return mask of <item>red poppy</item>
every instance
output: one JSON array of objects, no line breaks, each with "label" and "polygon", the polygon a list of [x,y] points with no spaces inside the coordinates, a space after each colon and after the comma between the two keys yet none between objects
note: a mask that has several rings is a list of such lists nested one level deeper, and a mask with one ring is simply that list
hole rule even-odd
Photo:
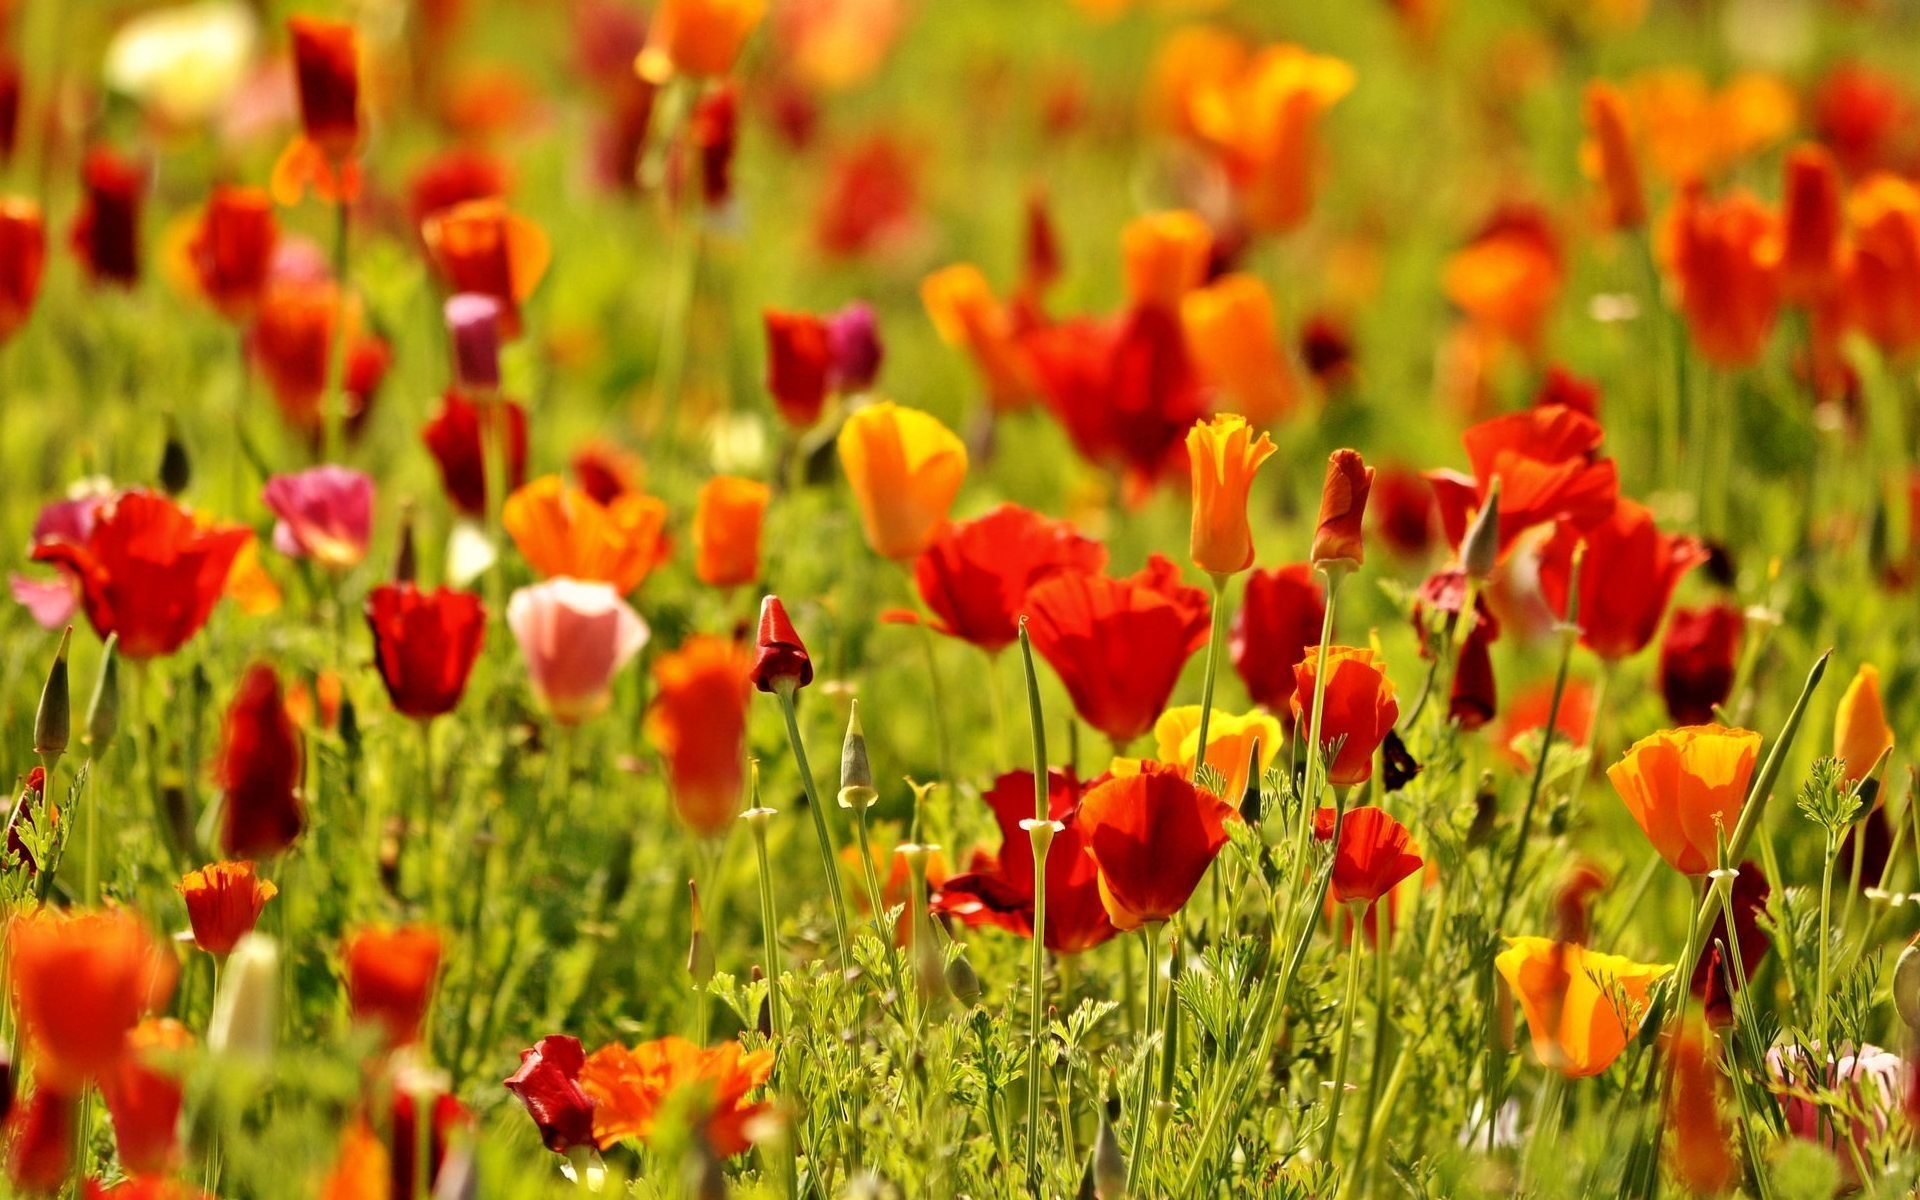
[{"label": "red poppy", "polygon": [[38,865],[23,836],[25,827],[39,828],[42,816],[46,813],[46,772],[43,765],[35,765],[28,771],[21,794],[14,802],[6,820],[4,851],[22,865],[30,878],[37,872]]},{"label": "red poppy", "polygon": [[819,421],[829,390],[832,352],[827,322],[810,313],[767,310],[763,314],[767,343],[767,386],[783,419],[796,429],[808,429]]},{"label": "red poppy", "polygon": [[1553,897],[1554,925],[1554,940],[1565,943],[1588,944],[1591,937],[1591,910],[1593,898],[1608,887],[1609,879],[1598,867],[1584,860],[1575,860],[1564,872],[1555,886]]},{"label": "red poppy", "polygon": [[1333,393],[1342,391],[1352,383],[1356,374],[1356,348],[1349,324],[1338,317],[1325,313],[1312,316],[1303,323],[1298,334],[1300,360],[1325,391]]},{"label": "red poppy", "polygon": [[1782,203],[1779,273],[1782,296],[1788,301],[1812,307],[1830,298],[1843,283],[1845,270],[1845,218],[1839,170],[1832,155],[1823,147],[1812,143],[1796,147],[1787,157]]},{"label": "red poppy", "polygon": [[252,932],[265,906],[278,893],[275,885],[258,877],[252,862],[221,862],[186,873],[176,886],[186,906],[195,946],[221,959],[233,950],[240,938]]},{"label": "red poppy", "polygon": [[[324,433],[326,404],[330,403],[336,332],[341,325],[342,305],[339,288],[327,279],[278,279],[270,282],[260,297],[248,336],[249,355],[264,377],[287,424],[317,449]],[[356,434],[364,425],[374,393],[390,361],[390,351],[379,338],[363,329],[357,304],[350,300],[346,307],[348,342],[345,376],[347,433]]]},{"label": "red poppy", "polygon": [[1434,545],[1437,534],[1436,506],[1433,487],[1418,471],[1392,466],[1378,470],[1371,494],[1374,533],[1390,552],[1403,558],[1424,558]]},{"label": "red poppy", "polygon": [[710,209],[724,208],[732,195],[732,162],[737,145],[740,101],[738,85],[729,81],[710,89],[698,101],[689,119],[689,132],[691,143],[697,155],[699,181],[702,201]]},{"label": "red poppy", "polygon": [[750,676],[758,691],[776,693],[784,682],[797,689],[806,687],[813,680],[813,669],[806,649],[778,597],[770,595],[763,597],[759,618],[754,661]]},{"label": "red poppy", "polygon": [[503,1084],[520,1101],[538,1128],[545,1148],[563,1155],[576,1146],[591,1146],[594,1101],[582,1089],[578,1080],[586,1057],[581,1043],[574,1037],[552,1034],[539,1040],[534,1046],[521,1052],[520,1066]]},{"label": "red poppy", "polygon": [[22,71],[18,61],[4,50],[0,50],[0,165],[11,161],[16,149],[21,111],[22,85]]},{"label": "red poppy", "polygon": [[352,157],[361,136],[359,46],[358,33],[351,24],[298,15],[289,20],[301,117],[306,138],[337,163]]},{"label": "red poppy", "polygon": [[1560,519],[1580,531],[1608,516],[1618,495],[1617,464],[1600,455],[1601,427],[1591,416],[1565,405],[1548,405],[1496,417],[1469,428],[1462,436],[1473,474],[1447,470],[1429,472],[1449,544],[1460,546],[1472,515],[1486,502],[1494,477],[1501,480],[1498,519],[1499,548],[1503,554],[1521,534],[1538,525]]},{"label": "red poppy", "polygon": [[[1498,749],[1517,770],[1531,767],[1533,760],[1519,753],[1513,744],[1523,735],[1544,729],[1552,706],[1554,682],[1548,679],[1521,690],[1507,705],[1494,739]],[[1558,737],[1576,746],[1587,746],[1594,714],[1594,694],[1588,684],[1569,678],[1563,691],[1554,725]],[[1582,941],[1578,938],[1561,937],[1561,941]]]},{"label": "red poppy", "polygon": [[1462,730],[1471,732],[1479,729],[1491,720],[1498,712],[1497,685],[1489,648],[1493,639],[1488,622],[1477,622],[1461,649],[1452,684],[1448,713]]},{"label": "red poppy", "polygon": [[1601,396],[1601,389],[1597,383],[1577,375],[1558,365],[1549,366],[1531,402],[1536,407],[1562,406],[1572,409],[1598,421]]},{"label": "red poppy", "polygon": [[[1373,754],[1391,730],[1399,714],[1393,688],[1378,657],[1368,649],[1332,645],[1325,656],[1330,667],[1324,692],[1322,720],[1315,739],[1323,746],[1339,741],[1341,746],[1327,773],[1328,783],[1347,788],[1367,780],[1371,775]],[[1295,670],[1296,684],[1291,703],[1297,728],[1310,717],[1322,657],[1317,645],[1309,650]]]},{"label": "red poppy", "polygon": [[1727,984],[1738,986],[1730,958],[1736,946],[1744,974],[1751,980],[1771,946],[1771,939],[1761,924],[1771,888],[1760,868],[1752,862],[1741,863],[1729,897],[1734,918],[1733,933],[1729,935],[1725,911],[1715,911],[1714,924],[1703,944],[1705,949],[1690,981],[1690,993],[1702,1001],[1710,1021],[1717,1025],[1730,1024],[1732,996]]},{"label": "red poppy", "polygon": [[886,135],[875,135],[837,156],[829,165],[817,212],[815,239],[821,250],[830,257],[849,258],[870,253],[904,235],[911,227],[919,201],[916,163],[912,154]]},{"label": "red poppy", "polygon": [[500,333],[503,338],[516,338],[522,330],[520,307],[531,295],[550,263],[551,245],[545,233],[532,220],[508,210],[503,200],[492,197],[465,201],[431,215],[422,224],[422,234],[432,264],[450,293],[470,293],[488,296],[500,303]]},{"label": "red poppy", "polygon": [[1317,647],[1325,617],[1325,599],[1311,564],[1302,563],[1271,569],[1254,569],[1248,576],[1242,603],[1230,626],[1229,657],[1254,702],[1275,713],[1290,726],[1293,717],[1289,703],[1295,686],[1294,670],[1310,647]]},{"label": "red poppy", "polygon": [[83,201],[69,231],[72,246],[92,280],[130,287],[139,281],[140,269],[139,225],[141,204],[147,181],[147,170],[101,146],[90,150],[83,165]]},{"label": "red poppy", "polygon": [[380,1024],[391,1046],[407,1045],[419,1040],[442,959],[443,945],[440,933],[429,925],[410,925],[392,929],[366,927],[351,934],[345,943],[343,955],[350,1010],[355,1022]]},{"label": "red poppy", "polygon": [[1125,931],[1168,920],[1182,909],[1228,838],[1228,823],[1239,820],[1238,812],[1211,792],[1194,784],[1180,768],[1146,760],[1137,774],[1115,776],[1090,788],[1081,803],[1076,821],[1098,873],[1099,894],[1115,927]]},{"label": "red poppy", "polygon": [[1156,553],[1139,573],[1125,578],[1082,572],[1062,572],[1033,586],[1026,600],[1032,644],[1060,676],[1081,718],[1122,746],[1147,732],[1166,704],[1186,662],[1208,639],[1210,620],[1207,596],[1201,589],[1181,584],[1178,566]]},{"label": "red poppy", "polygon": [[[472,1113],[453,1095],[443,1091],[420,1091],[397,1088],[390,1116],[389,1197],[394,1199],[422,1195],[433,1195],[450,1146],[455,1136],[472,1125]],[[423,1147],[417,1112],[423,1100],[429,1104],[430,1127],[425,1140],[429,1167],[424,1180],[416,1180],[416,1162]]]},{"label": "red poppy", "polygon": [[601,506],[611,506],[617,497],[640,489],[645,467],[637,457],[618,447],[602,441],[591,441],[584,444],[574,453],[569,464],[578,487]]},{"label": "red poppy", "polygon": [[[1425,865],[1404,826],[1383,810],[1373,806],[1361,806],[1346,811],[1339,821],[1339,839],[1335,849],[1329,892],[1338,903],[1375,902]],[[1314,836],[1321,841],[1333,840],[1336,810],[1323,806],[1315,812]]]},{"label": "red poppy", "polygon": [[76,1139],[75,1134],[78,1103],[76,1097],[44,1084],[38,1086],[26,1105],[14,1108],[7,1121],[8,1133],[7,1173],[9,1181],[23,1193],[52,1195],[60,1191],[68,1179]]},{"label": "red poppy", "polygon": [[229,709],[217,769],[220,782],[226,791],[222,844],[224,852],[231,859],[266,859],[285,851],[305,828],[304,807],[298,791],[302,775],[302,752],[298,734],[285,706],[279,681],[271,665],[256,662],[245,674]]},{"label": "red poppy", "polygon": [[81,586],[83,608],[99,636],[119,633],[119,653],[138,660],[175,652],[204,625],[222,594],[234,560],[253,535],[244,527],[203,524],[167,497],[137,488],[99,506],[85,542],[57,534],[34,543],[33,560],[49,562],[69,572]]},{"label": "red poppy", "polygon": [[1375,478],[1376,470],[1367,466],[1359,452],[1351,449],[1339,449],[1330,458],[1324,483],[1319,517],[1310,558],[1315,563],[1342,559],[1357,565],[1364,561],[1364,540],[1362,529],[1367,503]]},{"label": "red poppy", "polygon": [[271,198],[264,189],[223,185],[215,187],[187,249],[200,291],[227,320],[244,321],[250,317],[267,286],[277,235]]},{"label": "red poppy", "polygon": [[26,321],[32,310],[44,272],[46,253],[45,226],[39,207],[30,200],[0,196],[0,344],[4,344]]},{"label": "red poppy", "polygon": [[1831,149],[1849,176],[1860,177],[1876,171],[1910,165],[1916,105],[1899,78],[1858,63],[1848,62],[1834,65],[1817,84],[1811,102],[1811,123],[1821,142]]},{"label": "red poppy", "polygon": [[1728,699],[1735,676],[1739,645],[1744,629],[1744,615],[1738,607],[1724,603],[1675,610],[1662,643],[1659,666],[1659,686],[1669,714],[1678,725],[1712,724],[1715,707]]},{"label": "red poppy", "polygon": [[184,1099],[184,1083],[177,1073],[178,1066],[158,1060],[169,1054],[178,1055],[193,1045],[193,1036],[180,1022],[168,1019],[148,1019],[127,1035],[125,1052],[116,1067],[101,1079],[101,1092],[112,1119],[116,1147],[122,1169],[136,1175],[165,1174],[177,1166],[182,1155],[178,1126]]},{"label": "red poppy", "polygon": [[525,410],[516,402],[503,400],[477,404],[450,390],[445,394],[440,412],[423,428],[423,440],[437,463],[448,498],[460,512],[477,517],[487,512],[486,458],[482,436],[483,426],[495,431],[504,423],[506,431],[505,457],[509,484],[503,489],[496,480],[495,493],[515,491],[525,483],[527,451],[527,420]]},{"label": "red poppy", "polygon": [[[998,853],[974,852],[969,871],[947,878],[931,901],[933,912],[952,914],[968,925],[997,927],[1031,939],[1034,913],[1034,864],[1030,834],[1021,824],[1034,815],[1034,778],[1031,772],[1019,771],[1001,775],[983,798],[993,810],[1002,836]],[[1101,897],[1097,868],[1087,849],[1083,825],[1078,816],[1084,787],[1070,772],[1049,771],[1049,818],[1062,824],[1050,845],[1046,867],[1047,915],[1044,946],[1055,953],[1078,953],[1102,944],[1117,934]]]},{"label": "red poppy", "polygon": [[485,632],[486,610],[477,595],[448,588],[422,590],[410,581],[376,586],[366,600],[365,615],[373,636],[376,666],[396,710],[409,717],[427,719],[449,713],[458,705],[481,647]]},{"label": "red poppy", "polygon": [[1657,527],[1650,511],[1630,498],[1619,497],[1607,518],[1579,530],[1561,522],[1541,551],[1540,586],[1547,603],[1559,614],[1568,613],[1572,558],[1580,542],[1587,546],[1581,570],[1578,612],[1582,644],[1604,658],[1616,660],[1638,653],[1653,639],[1681,576],[1707,559],[1706,547],[1694,537],[1664,533]]},{"label": "red poppy", "polygon": [[995,654],[1018,639],[1018,619],[1033,585],[1061,572],[1096,573],[1104,569],[1108,557],[1103,545],[1074,531],[1066,522],[1056,521],[1013,503],[1005,503],[977,518],[944,526],[915,562],[914,577],[921,598],[938,618],[934,629]]},{"label": "red poppy", "polygon": [[506,197],[510,184],[508,171],[498,158],[485,151],[469,147],[456,147],[430,158],[415,169],[408,188],[408,215],[413,227],[419,230],[430,216],[467,201]]},{"label": "red poppy", "polygon": [[1734,367],[1752,364],[1764,353],[1773,331],[1781,295],[1777,245],[1779,234],[1776,218],[1755,196],[1739,190],[1719,200],[1710,200],[1698,182],[1683,187],[1664,223],[1660,240],[1661,256],[1678,292],[1678,305],[1699,352],[1715,365]]}]

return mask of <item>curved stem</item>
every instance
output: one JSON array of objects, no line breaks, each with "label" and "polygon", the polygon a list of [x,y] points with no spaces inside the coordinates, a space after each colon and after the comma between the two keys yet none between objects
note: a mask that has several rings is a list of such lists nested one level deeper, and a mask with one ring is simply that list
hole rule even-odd
[{"label": "curved stem", "polygon": [[1039,1058],[1042,1030],[1046,904],[1046,861],[1054,829],[1049,817],[1049,792],[1044,720],[1031,644],[1024,616],[1019,624],[1019,638],[1027,691],[1034,760],[1035,816],[1027,826],[1032,845],[1034,910],[1029,970],[1030,995],[1027,1073],[1029,1082],[1027,1121],[1026,1176],[1030,1193],[1040,1194],[1037,1158],[1041,1076]]},{"label": "curved stem", "polygon": [[852,965],[846,909],[838,872],[837,854],[806,754],[796,715],[794,687],[791,681],[783,681],[777,692],[785,721],[790,745],[808,803],[821,853],[834,916],[839,956],[843,970],[850,970]]}]

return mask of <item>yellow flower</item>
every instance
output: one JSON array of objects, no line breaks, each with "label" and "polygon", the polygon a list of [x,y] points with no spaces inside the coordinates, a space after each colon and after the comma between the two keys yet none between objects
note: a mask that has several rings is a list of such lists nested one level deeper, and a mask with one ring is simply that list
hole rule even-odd
[{"label": "yellow flower", "polygon": [[1834,754],[1843,760],[1847,782],[1855,783],[1871,771],[1882,753],[1891,750],[1895,743],[1895,736],[1886,719],[1880,692],[1877,668],[1871,664],[1862,664],[1840,700],[1836,717],[1834,736]]},{"label": "yellow flower", "polygon": [[961,440],[933,415],[883,400],[861,409],[848,418],[837,438],[839,458],[860,510],[869,547],[884,557],[907,561],[920,553],[947,518],[968,466],[967,450]]},{"label": "yellow flower", "polygon": [[1254,549],[1247,519],[1248,494],[1254,473],[1276,448],[1264,432],[1256,438],[1246,419],[1237,415],[1224,414],[1195,425],[1186,436],[1192,482],[1191,553],[1196,566],[1218,577],[1242,571],[1253,563]]},{"label": "yellow flower", "polygon": [[[1262,772],[1273,762],[1281,747],[1284,732],[1278,718],[1259,710],[1238,716],[1215,709],[1209,718],[1206,763],[1219,772],[1225,781],[1218,792],[1227,802],[1237,804],[1248,785],[1248,765],[1256,741],[1259,749],[1259,767]],[[1170,708],[1155,722],[1156,758],[1192,773],[1198,751],[1200,706]]]}]

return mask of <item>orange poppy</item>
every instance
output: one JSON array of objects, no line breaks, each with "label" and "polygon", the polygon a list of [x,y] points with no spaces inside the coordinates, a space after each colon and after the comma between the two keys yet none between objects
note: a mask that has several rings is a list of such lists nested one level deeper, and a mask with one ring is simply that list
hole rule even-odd
[{"label": "orange poppy", "polygon": [[1903,356],[1920,346],[1920,186],[1892,174],[1875,174],[1856,186],[1849,198],[1849,213],[1856,235],[1850,280],[1856,318],[1862,331],[1887,355]]},{"label": "orange poppy", "polygon": [[933,415],[883,400],[855,411],[836,438],[840,460],[861,512],[863,526],[869,546],[884,557],[903,561],[921,553],[944,523],[967,472],[968,456],[964,443]]},{"label": "orange poppy", "polygon": [[758,481],[728,476],[715,476],[699,488],[692,525],[696,577],[712,587],[730,587],[753,582],[759,575],[763,518],[771,497],[771,489]]},{"label": "orange poppy", "polygon": [[512,339],[521,333],[520,305],[528,299],[549,265],[552,250],[545,232],[529,218],[510,212],[498,197],[465,201],[430,215],[422,225],[422,234],[433,264],[450,292],[487,295],[499,302],[501,336]]},{"label": "orange poppy", "polygon": [[249,318],[265,290],[278,234],[269,194],[262,188],[223,185],[215,187],[192,233],[186,251],[199,292],[228,320],[241,321]]},{"label": "orange poppy", "polygon": [[[1215,709],[1209,718],[1206,763],[1222,774],[1221,796],[1236,804],[1249,787],[1249,767],[1256,744],[1259,752],[1258,770],[1265,771],[1277,757],[1285,734],[1278,718],[1258,711],[1237,715]],[[1199,705],[1170,708],[1154,723],[1155,759],[1192,775],[1198,754]],[[1132,760],[1116,760],[1115,774],[1121,773],[1121,764]]]},{"label": "orange poppy", "polygon": [[1462,437],[1472,468],[1471,477],[1449,470],[1428,472],[1449,544],[1461,546],[1470,518],[1490,497],[1493,479],[1500,479],[1502,485],[1498,503],[1498,544],[1503,555],[1525,531],[1557,519],[1584,531],[1613,511],[1618,492],[1618,465],[1600,454],[1601,426],[1592,416],[1565,405],[1552,404],[1495,417],[1469,428]]},{"label": "orange poppy", "polygon": [[1669,1165],[1688,1193],[1699,1196],[1719,1195],[1730,1191],[1740,1178],[1740,1162],[1732,1148],[1739,1140],[1732,1123],[1721,1115],[1722,1069],[1713,1059],[1711,1043],[1691,1027],[1666,1042],[1673,1072],[1671,1097],[1667,1105],[1671,1137],[1666,1156]]},{"label": "orange poppy", "polygon": [[1635,743],[1606,773],[1622,800],[1661,856],[1683,874],[1699,875],[1716,868],[1722,832],[1730,840],[1745,800],[1763,735],[1756,732],[1702,724],[1657,732]]},{"label": "orange poppy", "polygon": [[1187,347],[1200,373],[1231,407],[1256,424],[1265,425],[1286,417],[1296,404],[1294,376],[1277,335],[1275,307],[1267,287],[1256,275],[1234,273],[1187,292],[1181,301],[1180,314]]},{"label": "orange poppy", "polygon": [[1709,200],[1702,184],[1684,186],[1665,220],[1660,237],[1661,258],[1676,288],[1680,308],[1699,353],[1715,364],[1732,367],[1752,364],[1763,354],[1773,331],[1781,296],[1776,219],[1760,201],[1745,191],[1735,191],[1718,200]]},{"label": "orange poppy", "polygon": [[[1385,675],[1383,661],[1370,649],[1332,645],[1325,660],[1331,664],[1326,683],[1321,726],[1316,737],[1323,746],[1339,739],[1345,739],[1327,772],[1328,783],[1346,788],[1364,782],[1371,776],[1373,754],[1397,721],[1399,711],[1392,684]],[[1296,730],[1308,728],[1321,661],[1319,646],[1310,647],[1295,670],[1295,688],[1291,701]]]},{"label": "orange poppy", "polygon": [[1363,520],[1375,473],[1374,469],[1367,466],[1359,452],[1351,449],[1339,449],[1330,456],[1324,483],[1318,520],[1310,558],[1316,564],[1340,560],[1359,566],[1364,560]]},{"label": "orange poppy", "polygon": [[1460,307],[1479,331],[1512,343],[1530,355],[1539,351],[1547,321],[1565,279],[1560,241],[1546,214],[1535,206],[1517,205],[1501,209],[1487,221],[1468,244],[1449,256],[1443,274],[1443,286],[1448,298]]},{"label": "orange poppy", "polygon": [[118,1065],[101,1080],[101,1091],[113,1123],[116,1147],[123,1170],[136,1175],[163,1174],[177,1166],[183,1154],[178,1131],[185,1089],[177,1065],[164,1061],[169,1056],[176,1056],[193,1046],[194,1036],[182,1023],[171,1019],[147,1019],[127,1034],[125,1052]]},{"label": "orange poppy", "polygon": [[1025,404],[1036,388],[1032,366],[1019,339],[1022,323],[1014,308],[997,298],[983,272],[972,263],[959,263],[937,270],[924,278],[920,288],[921,302],[940,337],[946,344],[966,351],[984,383],[993,408],[1000,412]]},{"label": "orange poppy", "polygon": [[509,495],[502,509],[502,523],[527,562],[544,578],[564,577],[609,583],[623,596],[637,589],[653,569],[668,559],[668,548],[665,532],[666,506],[661,499],[637,493],[626,493],[603,505],[582,490],[569,487],[558,475],[534,480]]},{"label": "orange poppy", "polygon": [[704,1049],[683,1039],[669,1036],[628,1048],[614,1043],[590,1054],[578,1074],[581,1089],[594,1100],[593,1136],[603,1151],[630,1137],[645,1142],[653,1136],[656,1119],[675,1095],[696,1088],[701,1089],[702,1132],[712,1153],[725,1159],[750,1148],[749,1126],[772,1111],[767,1102],[747,1102],[747,1094],[765,1084],[773,1069],[774,1053],[770,1047],[748,1052],[736,1041]]},{"label": "orange poppy", "polygon": [[220,862],[187,873],[176,886],[185,901],[196,945],[206,952],[222,958],[230,952],[242,936],[252,932],[265,906],[278,893],[274,883],[257,878],[254,863],[244,862]]},{"label": "orange poppy", "polygon": [[443,942],[441,934],[430,925],[417,924],[393,928],[369,927],[352,932],[345,942],[343,956],[350,1011],[356,1023],[378,1023],[391,1047],[415,1043],[420,1037],[442,960]]},{"label": "orange poppy", "polygon": [[1182,210],[1148,214],[1128,222],[1121,234],[1122,255],[1128,300],[1132,306],[1174,310],[1181,305],[1182,298],[1205,280],[1212,246],[1212,234],[1206,222],[1194,212]]},{"label": "orange poppy", "polygon": [[1607,1069],[1637,1030],[1653,983],[1672,969],[1665,965],[1650,965],[1541,937],[1508,938],[1509,947],[1495,958],[1496,968],[1517,996],[1528,1025],[1536,1055],[1546,1065],[1571,1078],[1591,1076]]},{"label": "orange poppy", "polygon": [[1146,761],[1137,774],[1118,775],[1093,787],[1081,802],[1077,819],[1097,870],[1100,897],[1114,926],[1125,931],[1167,920],[1180,911],[1228,839],[1227,823],[1240,820],[1237,810],[1194,783],[1178,768]]},{"label": "orange poppy", "polygon": [[[1371,905],[1425,865],[1405,827],[1390,814],[1375,806],[1358,806],[1341,815],[1329,887],[1330,897],[1341,904],[1363,903]],[[1314,836],[1321,841],[1333,841],[1336,809],[1321,806],[1315,813]]]},{"label": "orange poppy", "polygon": [[1192,483],[1191,553],[1196,566],[1219,578],[1245,570],[1254,560],[1254,548],[1247,518],[1249,491],[1258,469],[1276,450],[1266,433],[1256,436],[1246,420],[1238,415],[1222,414],[1191,427],[1186,438]]},{"label": "orange poppy", "polygon": [[1607,228],[1618,230],[1635,229],[1645,225],[1648,209],[1639,164],[1633,142],[1626,98],[1616,86],[1596,80],[1586,88],[1583,109],[1588,138],[1582,154],[1591,174],[1596,175],[1602,186],[1604,222]]},{"label": "orange poppy", "polygon": [[665,758],[674,806],[687,825],[705,837],[725,833],[739,811],[744,782],[746,733],[753,655],[741,645],[723,638],[696,634],[678,650],[661,655],[652,666],[656,692],[646,727],[649,739]]},{"label": "orange poppy", "polygon": [[42,908],[13,919],[7,938],[8,970],[16,1012],[43,1083],[63,1089],[76,1089],[111,1068],[123,1054],[125,1040],[144,1014],[156,1009],[172,991],[175,964],[135,913],[121,909],[65,913]]},{"label": "orange poppy", "polygon": [[1863,662],[1843,694],[1837,709],[1834,733],[1834,753],[1844,764],[1845,777],[1849,783],[1856,783],[1873,769],[1880,756],[1895,746],[1895,734],[1887,720],[1880,692],[1878,669],[1872,664]]},{"label": "orange poppy", "polygon": [[1830,152],[1816,143],[1796,147],[1787,157],[1783,193],[1779,251],[1780,289],[1785,301],[1812,307],[1830,298],[1846,279],[1845,218],[1839,169]]},{"label": "orange poppy", "polygon": [[635,62],[635,71],[643,80],[656,85],[664,84],[677,73],[703,77],[723,77],[730,72],[744,42],[762,20],[767,8],[766,0],[664,0],[651,13],[646,44]]},{"label": "orange poppy", "polygon": [[1338,59],[1317,55],[1291,44],[1278,44],[1262,48],[1243,68],[1222,78],[1206,79],[1195,88],[1186,109],[1197,134],[1220,152],[1249,224],[1258,231],[1283,233],[1301,224],[1311,212],[1314,198],[1320,123],[1325,113],[1355,86],[1353,67]]}]

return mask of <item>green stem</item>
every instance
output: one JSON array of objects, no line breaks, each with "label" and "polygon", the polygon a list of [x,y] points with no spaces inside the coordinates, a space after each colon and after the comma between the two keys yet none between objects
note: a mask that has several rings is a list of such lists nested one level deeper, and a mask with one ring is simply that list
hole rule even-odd
[{"label": "green stem", "polygon": [[1342,1030],[1336,1053],[1332,1093],[1322,1139],[1321,1160],[1330,1164],[1333,1160],[1354,1028],[1357,1023],[1358,990],[1363,938],[1359,935],[1365,905],[1351,901],[1348,906],[1350,918],[1354,927],[1354,936],[1348,948],[1349,961],[1344,993]]},{"label": "green stem", "polygon": [[[1207,648],[1193,773],[1193,778],[1197,780],[1201,769],[1206,763],[1210,720],[1215,689],[1220,646],[1224,635],[1225,595],[1228,580],[1226,575],[1216,574],[1211,576],[1212,596],[1210,633]],[[1328,631],[1323,631],[1323,642],[1328,635]]]},{"label": "green stem", "polygon": [[843,970],[851,970],[852,964],[846,909],[838,871],[837,854],[806,754],[796,715],[794,682],[789,679],[780,681],[777,693],[782,708],[790,745],[802,782],[818,840],[834,915],[839,957]]},{"label": "green stem", "polygon": [[1030,1193],[1040,1194],[1038,1160],[1040,1071],[1039,1060],[1042,1032],[1046,902],[1046,861],[1055,827],[1050,819],[1048,773],[1043,712],[1029,634],[1024,616],[1019,624],[1019,640],[1027,689],[1034,764],[1035,816],[1027,825],[1032,847],[1034,864],[1034,911],[1029,970],[1030,998],[1027,1072],[1029,1083],[1027,1121],[1026,1176]]},{"label": "green stem", "polygon": [[[1149,1121],[1147,1109],[1153,1081],[1153,1047],[1149,1039],[1142,1060],[1127,1163],[1127,1193],[1135,1192],[1144,1155],[1145,1136]],[[1157,1024],[1160,992],[1156,964],[1157,927],[1151,925],[1141,927],[1141,935],[1147,964],[1145,1037],[1151,1039]]]}]

